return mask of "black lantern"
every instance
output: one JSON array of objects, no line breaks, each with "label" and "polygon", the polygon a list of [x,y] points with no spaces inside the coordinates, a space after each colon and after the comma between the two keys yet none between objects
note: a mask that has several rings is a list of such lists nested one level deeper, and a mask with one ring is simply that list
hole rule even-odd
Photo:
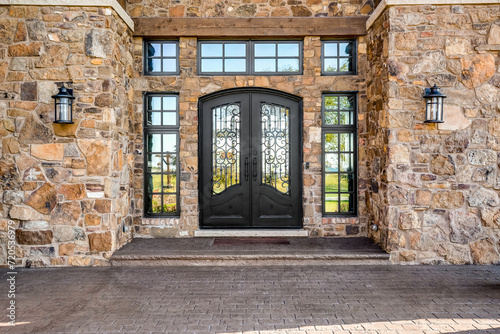
[{"label": "black lantern", "polygon": [[426,88],[424,97],[426,100],[426,116],[425,123],[443,123],[443,99],[447,97],[439,91],[439,87],[435,85],[431,88]]},{"label": "black lantern", "polygon": [[72,89],[68,89],[63,85],[59,90],[58,94],[52,96],[55,100],[55,119],[54,123],[73,124],[72,116],[72,112],[73,100],[74,98]]}]

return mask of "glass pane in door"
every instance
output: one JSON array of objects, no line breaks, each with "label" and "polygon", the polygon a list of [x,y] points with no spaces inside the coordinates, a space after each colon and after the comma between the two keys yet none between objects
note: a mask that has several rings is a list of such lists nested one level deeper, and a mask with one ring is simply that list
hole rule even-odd
[{"label": "glass pane in door", "polygon": [[240,126],[240,106],[236,104],[219,105],[212,109],[212,193],[217,195],[221,193],[231,186],[240,183],[240,159],[241,149]]},{"label": "glass pane in door", "polygon": [[289,194],[290,182],[290,150],[289,127],[289,108],[283,106],[267,103],[261,103],[261,130],[262,136],[261,140],[262,146],[262,183],[272,187],[284,194]]}]

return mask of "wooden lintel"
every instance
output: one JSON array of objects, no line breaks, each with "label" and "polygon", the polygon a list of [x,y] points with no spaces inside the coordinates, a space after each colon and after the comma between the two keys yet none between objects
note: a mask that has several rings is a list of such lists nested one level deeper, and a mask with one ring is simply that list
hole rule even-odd
[{"label": "wooden lintel", "polygon": [[298,37],[309,36],[332,37],[350,37],[366,35],[366,24],[367,16],[358,16],[356,17],[327,17],[273,18],[134,18],[135,30],[133,35],[152,38],[179,37],[223,38],[274,37]]}]

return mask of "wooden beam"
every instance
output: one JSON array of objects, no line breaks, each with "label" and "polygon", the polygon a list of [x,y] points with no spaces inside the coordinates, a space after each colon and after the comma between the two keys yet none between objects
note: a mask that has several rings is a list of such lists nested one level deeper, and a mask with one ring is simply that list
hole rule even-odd
[{"label": "wooden beam", "polygon": [[359,16],[355,17],[324,17],[318,18],[314,17],[286,18],[156,18],[133,18],[135,26],[134,35],[153,38],[178,37],[224,38],[257,37],[298,37],[309,36],[332,37],[350,37],[366,35],[366,24],[367,16]]}]

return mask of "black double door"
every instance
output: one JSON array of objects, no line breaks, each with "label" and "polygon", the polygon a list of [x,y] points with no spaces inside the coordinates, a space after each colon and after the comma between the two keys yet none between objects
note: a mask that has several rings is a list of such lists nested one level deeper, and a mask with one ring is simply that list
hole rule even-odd
[{"label": "black double door", "polygon": [[200,100],[200,186],[201,228],[298,228],[302,226],[302,215],[301,134],[300,100],[286,95],[257,90],[219,93],[221,94]]}]

